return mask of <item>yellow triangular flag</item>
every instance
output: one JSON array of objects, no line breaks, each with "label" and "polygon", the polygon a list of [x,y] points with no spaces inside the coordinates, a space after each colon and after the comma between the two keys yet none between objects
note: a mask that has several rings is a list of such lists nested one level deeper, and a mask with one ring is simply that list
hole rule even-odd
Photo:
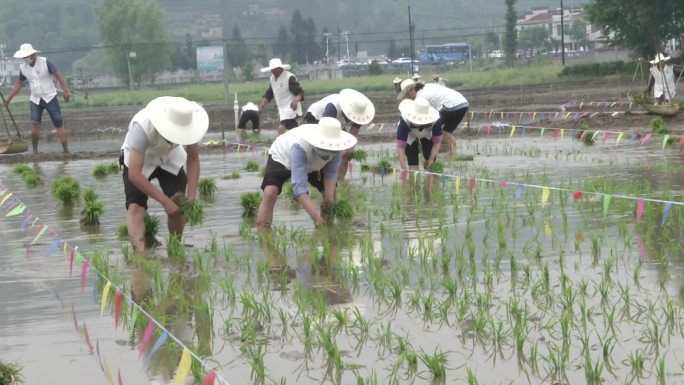
[{"label": "yellow triangular flag", "polygon": [[514,133],[515,133],[516,127],[514,126],[512,126],[511,132],[509,137],[513,137]]},{"label": "yellow triangular flag", "polygon": [[189,350],[185,347],[184,347],[182,355],[177,371],[174,383],[175,385],[179,385],[184,384],[185,379],[189,372],[192,362],[192,357]]},{"label": "yellow triangular flag", "polygon": [[14,194],[10,193],[4,197],[0,202],[0,205],[4,204],[4,203]]},{"label": "yellow triangular flag", "polygon": [[620,132],[616,140],[615,146],[619,145],[620,142],[623,137],[624,133],[625,132]]},{"label": "yellow triangular flag", "polygon": [[534,120],[536,118],[537,112],[534,112],[533,115],[532,119]]},{"label": "yellow triangular flag", "polygon": [[458,191],[460,190],[461,178],[460,176],[457,176],[455,182],[455,187],[456,191]]},{"label": "yellow triangular flag", "polygon": [[541,129],[540,136],[543,136],[545,131],[545,127],[542,127]]},{"label": "yellow triangular flag", "polygon": [[109,365],[107,359],[103,357],[104,362],[103,369],[104,373],[110,384],[111,385],[115,385]]},{"label": "yellow triangular flag", "polygon": [[548,187],[544,187],[542,193],[542,205],[543,205],[547,204],[550,194],[550,190]]},{"label": "yellow triangular flag", "polygon": [[564,138],[565,129],[563,128],[561,128],[560,131],[561,140],[565,139]]},{"label": "yellow triangular flag", "polygon": [[101,305],[101,316],[104,316],[104,313],[107,302],[108,297],[111,286],[111,281],[108,281],[104,289],[102,294]]},{"label": "yellow triangular flag", "polygon": [[662,149],[663,148],[664,150],[670,137],[670,135],[666,134],[663,139]]}]

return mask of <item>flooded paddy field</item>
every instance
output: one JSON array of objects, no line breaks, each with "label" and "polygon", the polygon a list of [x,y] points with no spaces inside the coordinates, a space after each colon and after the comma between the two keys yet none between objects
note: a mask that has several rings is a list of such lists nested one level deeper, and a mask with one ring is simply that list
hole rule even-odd
[{"label": "flooded paddy field", "polygon": [[[0,237],[5,250],[0,256],[0,349],[7,360],[21,362],[28,383],[108,383],[108,377],[123,383],[173,383],[183,350],[172,337],[165,341],[163,330],[156,326],[146,345],[155,352],[138,358],[149,320],[126,304],[130,297],[205,363],[193,359],[187,383],[200,382],[211,368],[230,384],[289,384],[312,383],[351,384],[523,384],[676,383],[682,381],[684,326],[680,297],[684,267],[681,255],[683,210],[679,207],[684,180],[681,152],[674,145],[663,149],[658,139],[646,144],[627,137],[618,147],[612,140],[587,146],[578,140],[545,138],[496,136],[459,140],[459,152],[474,155],[472,162],[444,162],[444,174],[402,175],[393,171],[374,173],[355,164],[347,181],[340,184],[339,198],[354,203],[354,219],[315,230],[307,214],[285,193],[278,199],[272,232],[260,232],[242,214],[241,195],[259,191],[260,172],[244,170],[248,161],[266,162],[260,149],[202,154],[202,177],[214,177],[219,189],[214,199],[205,201],[204,224],[187,228],[182,246],[168,241],[162,220],[158,237],[162,243],[149,255],[133,256],[116,232],[126,218],[120,174],[95,179],[93,167],[110,159],[27,162],[44,181],[33,188],[26,186],[11,164],[1,164],[2,183],[50,228],[42,236],[20,215],[0,220]],[[64,174],[76,177],[82,188],[93,187],[106,209],[97,228],[85,228],[78,222],[83,203],[66,208],[51,195],[51,180]],[[371,166],[384,157],[397,165],[393,144],[361,144]],[[82,260],[76,257],[71,273],[69,252],[54,248],[55,240],[64,240],[93,265],[81,288]],[[107,279],[126,296],[119,325],[115,325],[115,290],[106,287]],[[150,201],[150,213],[163,219],[162,207]],[[112,291],[101,308],[104,289]]]}]

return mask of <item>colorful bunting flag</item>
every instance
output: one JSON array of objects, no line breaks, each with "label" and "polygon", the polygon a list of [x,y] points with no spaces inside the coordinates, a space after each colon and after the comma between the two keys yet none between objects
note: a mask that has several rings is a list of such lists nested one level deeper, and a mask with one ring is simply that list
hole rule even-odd
[{"label": "colorful bunting flag", "polygon": [[85,261],[82,266],[81,277],[81,292],[83,292],[84,291],[87,274],[90,264],[88,261]]},{"label": "colorful bunting flag", "polygon": [[111,287],[112,284],[111,281],[107,281],[107,282],[103,290],[101,301],[101,317],[104,316],[105,306],[106,308],[107,301]]},{"label": "colorful bunting flag", "polygon": [[217,376],[216,372],[214,370],[210,370],[207,374],[203,381],[202,385],[214,385],[215,380]]},{"label": "colorful bunting flag", "polygon": [[618,135],[617,139],[616,140],[615,146],[618,146],[622,138],[623,138],[624,132],[620,132]]},{"label": "colorful bunting flag", "polygon": [[457,192],[460,190],[461,178],[461,176],[457,176],[455,182],[455,188]]},{"label": "colorful bunting flag", "polygon": [[661,225],[662,226],[664,226],[666,222],[669,215],[672,204],[672,202],[665,202],[662,216]]},{"label": "colorful bunting flag", "polygon": [[666,149],[665,148],[670,138],[670,136],[671,135],[667,134],[663,136],[662,149]]},{"label": "colorful bunting flag", "polygon": [[647,133],[641,141],[640,145],[644,145],[649,142],[652,137],[652,133]]},{"label": "colorful bunting flag", "polygon": [[519,198],[518,199],[522,197],[525,189],[525,186],[523,185],[518,185],[518,186],[515,193],[515,198]]},{"label": "colorful bunting flag", "polygon": [[472,176],[469,180],[469,192],[472,196],[475,186],[475,180]]},{"label": "colorful bunting flag", "polygon": [[122,308],[123,300],[123,294],[122,292],[119,288],[116,293],[115,300],[115,329],[118,329],[118,325],[120,321]]},{"label": "colorful bunting flag", "polygon": [[548,202],[548,201],[550,194],[550,189],[547,187],[543,187],[542,192],[542,205],[546,205]]},{"label": "colorful bunting flag", "polygon": [[154,330],[154,323],[152,319],[148,317],[148,323],[146,328],[144,334],[142,342],[140,346],[139,357],[143,357],[142,356],[145,352],[149,343],[149,341]]},{"label": "colorful bunting flag", "polygon": [[604,194],[603,199],[603,211],[604,217],[606,217],[608,212],[608,210],[612,196],[611,198],[611,195]]},{"label": "colorful bunting flag", "polygon": [[645,201],[644,198],[639,198],[637,202],[636,220],[638,224],[641,220],[644,212],[645,205]]},{"label": "colorful bunting flag", "polygon": [[185,379],[189,372],[191,365],[192,361],[192,357],[189,350],[185,347],[184,347],[182,355],[177,371],[174,383],[174,385],[180,385],[184,384]]},{"label": "colorful bunting flag", "polygon": [[169,333],[165,330],[164,332],[158,339],[153,346],[150,351],[147,355],[145,359],[143,367],[148,367],[148,366],[151,361],[152,357],[157,350],[167,341],[169,337]]}]

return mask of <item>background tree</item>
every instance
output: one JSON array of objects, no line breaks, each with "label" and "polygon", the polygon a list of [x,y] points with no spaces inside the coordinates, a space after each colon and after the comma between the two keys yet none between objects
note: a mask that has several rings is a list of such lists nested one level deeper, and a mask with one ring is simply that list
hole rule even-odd
[{"label": "background tree", "polygon": [[129,52],[135,52],[136,57],[129,60],[133,81],[140,85],[143,79],[153,82],[157,74],[163,72],[170,64],[170,58],[174,48],[167,40],[163,22],[163,15],[156,1],[152,0],[105,0],[96,10],[102,42],[107,46],[107,53],[115,74],[127,84],[129,83],[128,66]]},{"label": "background tree", "polygon": [[194,70],[196,67],[196,49],[192,37],[190,33],[186,33],[185,38],[185,43],[183,44],[176,45],[175,50],[171,57],[171,68],[174,70],[180,69],[185,70]]},{"label": "background tree", "polygon": [[484,39],[485,49],[490,52],[493,50],[499,50],[501,49],[500,38],[499,34],[495,32],[491,31],[489,31],[485,34]]},{"label": "background tree", "polygon": [[248,62],[252,60],[252,56],[251,52],[249,48],[242,37],[240,30],[237,24],[233,28],[230,41],[228,43],[228,63],[232,68],[238,67],[242,67]]},{"label": "background tree", "polygon": [[586,8],[593,27],[601,31],[612,44],[621,44],[636,51],[643,57],[648,58],[653,57],[656,51],[662,51],[661,42],[670,38],[680,38],[684,33],[684,0],[593,0]]},{"label": "background tree", "polygon": [[290,53],[293,59],[296,63],[306,63],[306,55],[305,40],[307,32],[306,33],[308,27],[303,19],[299,10],[298,9],[293,12],[290,24],[291,45],[291,49]]},{"label": "background tree", "polygon": [[574,45],[585,46],[586,48],[587,43],[587,39],[586,24],[584,21],[576,21],[566,29],[568,36],[572,39],[573,43],[574,49],[578,48]]},{"label": "background tree", "polygon": [[505,0],[506,8],[506,14],[505,18],[506,22],[506,31],[504,45],[505,60],[507,65],[512,66],[515,62],[517,50],[517,34],[516,27],[517,17],[515,7],[516,0]]},{"label": "background tree", "polygon": [[245,81],[250,81],[254,80],[254,66],[251,61],[247,61],[242,68],[242,75]]},{"label": "background tree", "polygon": [[284,60],[288,56],[290,52],[290,40],[289,35],[287,29],[283,26],[281,26],[275,43],[273,47],[273,52],[275,57],[278,57]]},{"label": "background tree", "polygon": [[318,43],[318,33],[317,33],[315,21],[310,16],[304,23],[304,38],[303,43],[305,56],[304,61],[306,63],[315,61],[320,59],[323,56],[320,45]]},{"label": "background tree", "polygon": [[520,31],[519,36],[519,45],[521,48],[530,49],[547,48],[549,45],[549,32],[545,27],[541,26],[534,26],[536,27],[526,28]]}]

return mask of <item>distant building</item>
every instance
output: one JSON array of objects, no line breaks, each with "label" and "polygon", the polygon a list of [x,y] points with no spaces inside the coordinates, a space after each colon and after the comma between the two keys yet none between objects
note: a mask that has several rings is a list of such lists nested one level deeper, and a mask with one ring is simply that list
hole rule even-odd
[{"label": "distant building", "polygon": [[[599,49],[606,45],[606,39],[600,31],[593,29],[591,24],[585,18],[583,8],[564,8],[563,13],[564,22],[566,29],[564,34],[565,46],[566,49]],[[535,7],[517,19],[516,28],[519,31],[529,28],[538,27],[545,27],[549,32],[549,36],[554,40],[561,41],[561,10],[558,8],[551,10],[545,7]],[[585,23],[585,33],[586,47],[580,47],[580,42],[575,42],[568,32],[568,30],[575,22],[581,22]]]},{"label": "distant building", "polygon": [[4,56],[3,52],[0,50],[0,87],[10,86],[18,79],[19,75],[19,67],[21,63],[21,60],[8,57]]}]

